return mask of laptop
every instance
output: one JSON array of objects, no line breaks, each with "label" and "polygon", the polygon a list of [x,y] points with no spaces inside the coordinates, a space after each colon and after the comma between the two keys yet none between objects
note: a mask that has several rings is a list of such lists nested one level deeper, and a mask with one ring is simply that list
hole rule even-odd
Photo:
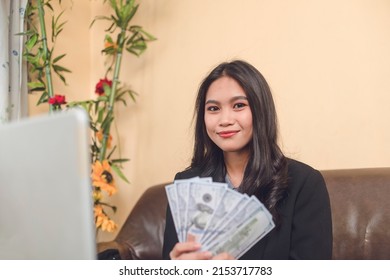
[{"label": "laptop", "polygon": [[6,259],[10,260],[19,259],[28,260],[32,259],[47,260],[73,260],[96,259],[96,246],[92,196],[90,178],[89,133],[89,117],[82,109],[74,109],[66,112],[55,113],[33,117],[4,125],[0,125],[0,259]]}]

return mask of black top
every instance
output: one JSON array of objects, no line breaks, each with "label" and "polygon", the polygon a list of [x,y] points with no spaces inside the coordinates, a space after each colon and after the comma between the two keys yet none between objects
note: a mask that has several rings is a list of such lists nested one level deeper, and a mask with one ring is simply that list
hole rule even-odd
[{"label": "black top", "polygon": [[[254,260],[259,259],[265,259],[269,260],[278,259],[331,259],[332,255],[332,228],[331,211],[329,197],[324,180],[320,172],[305,164],[294,160],[288,159],[288,195],[280,209],[281,217],[281,222],[279,227],[275,228],[243,255],[240,259]],[[169,259],[169,253],[178,241],[171,213],[168,205],[166,219],[166,226],[164,235],[163,254],[163,259]],[[190,169],[176,174],[175,179],[186,179],[199,176],[199,172],[195,169]]]}]

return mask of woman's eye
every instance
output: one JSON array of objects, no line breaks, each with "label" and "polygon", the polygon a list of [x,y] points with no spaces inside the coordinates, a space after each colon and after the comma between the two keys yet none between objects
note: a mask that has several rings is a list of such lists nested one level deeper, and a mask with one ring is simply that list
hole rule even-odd
[{"label": "woman's eye", "polygon": [[209,111],[213,112],[218,110],[218,107],[216,106],[210,106],[205,109],[208,111]]},{"label": "woman's eye", "polygon": [[232,108],[239,109],[246,107],[247,105],[243,103],[238,103],[234,104],[234,107]]}]

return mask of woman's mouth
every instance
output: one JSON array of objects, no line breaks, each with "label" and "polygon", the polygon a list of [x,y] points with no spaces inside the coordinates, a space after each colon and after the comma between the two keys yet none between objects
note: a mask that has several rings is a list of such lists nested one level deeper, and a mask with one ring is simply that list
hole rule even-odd
[{"label": "woman's mouth", "polygon": [[217,133],[220,137],[225,138],[229,138],[237,134],[240,131],[234,130],[236,131],[222,131]]}]

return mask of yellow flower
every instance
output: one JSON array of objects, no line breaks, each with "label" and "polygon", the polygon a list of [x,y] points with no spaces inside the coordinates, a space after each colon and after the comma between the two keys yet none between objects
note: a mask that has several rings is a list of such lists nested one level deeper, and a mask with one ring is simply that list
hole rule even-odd
[{"label": "yellow flower", "polygon": [[101,205],[95,205],[94,208],[94,214],[95,218],[99,216],[104,215],[103,213],[103,209]]},{"label": "yellow flower", "polygon": [[94,202],[98,202],[98,201],[102,200],[103,196],[101,191],[96,189],[94,189],[92,194]]},{"label": "yellow flower", "polygon": [[108,218],[104,220],[101,226],[102,230],[105,231],[110,232],[114,232],[117,228],[117,224],[112,220],[107,217]]},{"label": "yellow flower", "polygon": [[94,212],[95,222],[96,228],[99,228],[103,222],[103,220],[107,218],[107,216],[103,213],[103,209],[101,205],[95,205],[94,208]]},{"label": "yellow flower", "polygon": [[116,230],[117,228],[117,224],[108,217],[103,211],[103,209],[101,205],[95,205],[94,208],[95,224],[98,229],[100,226],[103,231],[112,232]]},{"label": "yellow flower", "polygon": [[[96,132],[96,136],[99,142],[102,143],[103,139],[103,132],[102,130],[98,130],[100,131]],[[111,147],[112,136],[110,134],[107,140],[107,148],[110,149]]]},{"label": "yellow flower", "polygon": [[109,196],[117,192],[117,191],[111,169],[110,165],[107,160],[105,160],[101,163],[100,161],[95,161],[92,165],[92,185],[95,187],[100,188],[108,193]]}]

